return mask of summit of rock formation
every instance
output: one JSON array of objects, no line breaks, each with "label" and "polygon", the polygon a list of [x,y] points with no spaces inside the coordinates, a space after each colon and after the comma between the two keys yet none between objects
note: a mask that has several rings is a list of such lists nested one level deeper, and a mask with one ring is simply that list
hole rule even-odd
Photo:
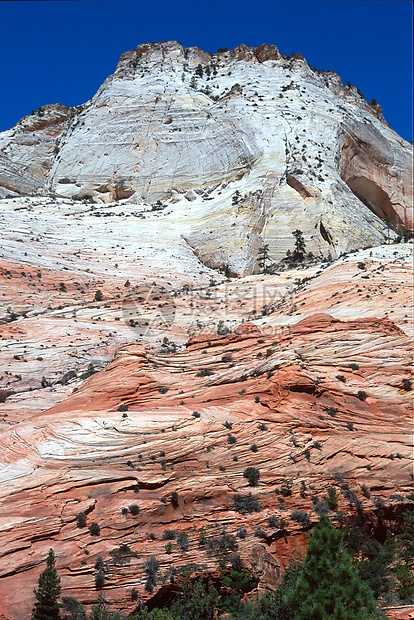
[{"label": "summit of rock formation", "polygon": [[61,196],[109,202],[129,197],[132,202],[179,204],[180,215],[189,221],[182,231],[190,247],[207,266],[240,275],[255,272],[258,246],[268,242],[272,259],[278,259],[289,249],[291,228],[302,228],[312,253],[337,256],[342,252],[383,242],[387,235],[385,219],[398,229],[413,230],[411,156],[410,145],[389,127],[376,104],[368,103],[353,85],[343,85],[338,73],[316,70],[298,53],[291,57],[282,56],[274,46],[246,47],[212,55],[197,48],[186,48],[176,42],[142,44],[135,50],[123,54],[116,69],[89,102],[72,110],[59,105],[46,106],[0,135],[0,182],[4,196],[46,189]]},{"label": "summit of rock formation", "polygon": [[[214,545],[224,531],[232,536],[245,527],[237,552],[262,591],[274,589],[290,561],[305,556],[308,528],[319,519],[314,505],[335,485],[343,521],[364,518],[373,537],[381,540],[387,527],[394,534],[404,510],[413,507],[411,422],[413,386],[412,241],[405,242],[412,227],[412,171],[410,146],[388,126],[378,105],[368,103],[352,85],[343,85],[337,73],[314,70],[299,53],[287,58],[274,46],[245,47],[213,54],[171,42],[145,44],[123,54],[116,69],[90,101],[75,109],[59,104],[44,107],[0,135],[0,282],[0,618],[26,620],[33,605],[33,591],[50,547],[54,548],[63,596],[73,596],[88,606],[97,599],[95,559],[104,557],[104,595],[113,608],[128,613],[136,608],[133,591],[144,601],[169,599],[173,574],[186,566],[217,579],[227,552]],[[146,591],[145,563],[152,555],[161,563],[155,592]],[[235,509],[235,494],[250,494],[261,503],[261,511],[246,514]],[[177,530],[189,536],[188,550],[173,541],[171,553],[166,550],[165,530]],[[268,245],[272,273],[261,273],[258,250]],[[294,230],[303,231],[306,257],[294,255]],[[243,474],[248,466],[260,470],[259,486],[251,487]],[[295,509],[307,512],[307,527],[291,518]],[[408,608],[388,611],[394,619],[410,617]],[[115,552],[122,544],[130,550],[121,560]],[[91,535],[88,526],[98,523],[100,535]],[[76,519],[86,514],[86,527]],[[200,531],[208,544],[199,544]]]}]

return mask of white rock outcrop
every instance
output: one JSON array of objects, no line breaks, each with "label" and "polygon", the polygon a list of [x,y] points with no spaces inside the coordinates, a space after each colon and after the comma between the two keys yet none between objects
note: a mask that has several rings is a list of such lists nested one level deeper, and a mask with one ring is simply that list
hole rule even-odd
[{"label": "white rock outcrop", "polygon": [[280,259],[293,245],[292,230],[302,229],[309,252],[335,256],[345,251],[381,243],[389,234],[389,223],[396,229],[412,230],[412,182],[410,145],[391,129],[382,117],[379,106],[367,103],[352,85],[344,86],[336,73],[315,71],[299,54],[286,58],[273,45],[250,49],[243,45],[231,51],[212,55],[196,48],[186,48],[175,41],[140,45],[137,50],[124,53],[115,72],[83,108],[72,110],[57,106],[46,109],[45,116],[24,118],[16,127],[0,135],[0,183],[4,193],[53,192],[66,197],[89,198],[105,202],[128,198],[133,203],[149,203],[156,209],[172,203],[179,220],[186,220],[182,235],[204,265],[236,274],[252,273],[257,267],[257,250],[267,242],[272,260]]}]

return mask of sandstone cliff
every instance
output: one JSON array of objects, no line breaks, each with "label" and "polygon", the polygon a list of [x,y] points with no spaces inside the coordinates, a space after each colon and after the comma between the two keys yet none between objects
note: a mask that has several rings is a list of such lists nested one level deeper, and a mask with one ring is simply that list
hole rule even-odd
[{"label": "sandstone cliff", "polygon": [[0,135],[3,195],[46,188],[66,197],[92,197],[107,202],[128,197],[134,202],[178,201],[180,214],[191,222],[184,236],[199,258],[208,266],[244,275],[256,269],[257,248],[269,242],[272,259],[280,258],[289,247],[291,230],[299,227],[304,231],[309,251],[336,256],[345,251],[383,242],[388,233],[383,219],[402,230],[412,230],[412,183],[410,146],[387,125],[377,105],[368,104],[352,85],[343,85],[337,73],[312,70],[301,55],[286,58],[274,46],[242,47],[214,56],[196,48],[186,48],[175,42],[142,45],[122,56],[116,70],[86,105],[68,112],[55,105],[21,121],[16,127]]},{"label": "sandstone cliff", "polygon": [[[0,251],[0,480],[0,618],[26,620],[33,604],[32,592],[50,546],[54,548],[64,594],[90,604],[97,598],[95,558],[104,557],[105,596],[117,609],[134,610],[133,589],[144,599],[168,600],[176,569],[188,564],[215,577],[228,552],[219,542],[223,530],[232,535],[246,527],[246,536],[238,539],[238,552],[257,580],[259,591],[274,588],[289,560],[304,556],[308,526],[292,519],[292,510],[305,510],[311,523],[317,520],[315,505],[335,485],[344,519],[355,520],[363,513],[372,535],[380,539],[387,527],[395,528],[403,508],[411,507],[412,309],[412,243],[392,244],[396,230],[410,229],[411,184],[409,146],[387,126],[378,108],[367,103],[352,86],[343,86],[335,73],[314,72],[300,55],[284,58],[274,46],[244,47],[215,56],[173,42],[143,45],[123,55],[116,70],[82,110],[50,105],[0,135],[2,241]],[[293,249],[292,230],[302,229],[308,250],[321,257],[269,275],[258,274],[257,250],[268,242],[272,261]],[[145,561],[153,554],[160,562],[159,583],[152,594],[145,590]],[[234,509],[234,495],[251,493],[263,509],[246,515]],[[170,554],[162,533],[168,529],[184,532],[189,538],[188,550],[173,540]],[[260,485],[251,488],[242,474],[247,466],[260,469]],[[98,537],[87,530],[91,523],[100,525]],[[86,527],[77,523],[78,513],[87,515]],[[408,617],[409,611],[396,611],[394,617]],[[113,552],[126,544],[125,556]],[[204,526],[206,545],[198,540]]]}]

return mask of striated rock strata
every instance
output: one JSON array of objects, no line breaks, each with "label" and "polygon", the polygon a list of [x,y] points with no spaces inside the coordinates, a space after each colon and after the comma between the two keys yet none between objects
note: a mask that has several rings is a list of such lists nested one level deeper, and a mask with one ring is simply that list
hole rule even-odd
[{"label": "striated rock strata", "polygon": [[[397,235],[413,226],[410,148],[385,122],[378,106],[367,103],[352,86],[343,86],[337,73],[314,71],[299,54],[287,59],[274,46],[246,47],[215,55],[171,42],[142,45],[122,56],[116,71],[85,106],[73,109],[57,104],[43,108],[0,135],[0,226],[0,368],[0,618],[24,620],[33,605],[32,592],[50,547],[54,547],[64,593],[89,605],[96,599],[95,558],[104,557],[105,599],[124,612],[133,610],[132,590],[163,603],[172,595],[172,571],[189,564],[215,579],[228,554],[218,543],[223,530],[232,535],[246,527],[246,538],[238,538],[238,552],[255,577],[259,591],[274,589],[289,561],[304,556],[308,529],[292,518],[292,510],[305,510],[312,524],[318,518],[313,506],[333,484],[339,492],[339,509],[349,521],[363,514],[372,535],[381,541],[386,527],[395,528],[410,499],[412,372],[412,243],[392,244]],[[258,248],[268,243],[271,262],[293,249],[295,228],[303,231],[308,251],[322,257],[270,275],[258,274]],[[146,592],[144,563],[152,554],[161,562],[155,593]],[[234,495],[251,493],[263,509],[247,515],[234,510]],[[172,552],[167,554],[164,530],[179,530],[190,537],[187,551],[172,540]],[[246,466],[260,469],[260,485],[251,488],[243,474]],[[408,618],[412,609],[390,610],[394,618]],[[88,525],[98,523],[100,535],[90,535]],[[77,524],[78,513],[87,515],[86,527]],[[200,528],[205,527],[206,545],[199,543]],[[114,551],[127,544],[124,558]]]},{"label": "striated rock strata", "polygon": [[[148,352],[141,344],[127,344],[103,371],[89,378],[65,401],[2,432],[1,501],[2,505],[0,578],[1,612],[11,619],[27,615],[32,600],[30,583],[34,585],[49,547],[55,547],[64,595],[76,596],[87,604],[95,599],[94,566],[97,555],[110,560],[110,552],[124,543],[131,549],[127,562],[106,569],[105,595],[117,608],[132,611],[131,589],[135,587],[146,599],[144,563],[153,554],[161,563],[159,584],[168,587],[171,567],[195,562],[214,574],[220,558],[198,545],[198,532],[204,525],[208,539],[219,535],[223,528],[234,535],[240,526],[247,528],[247,538],[238,541],[240,557],[258,578],[260,588],[275,587],[275,561],[285,567],[289,560],[304,553],[306,538],[302,527],[290,517],[292,509],[306,510],[314,521],[312,495],[322,497],[333,483],[340,491],[342,476],[371,519],[373,529],[379,526],[375,499],[380,496],[386,502],[388,519],[400,508],[402,499],[410,490],[411,449],[409,438],[410,395],[403,382],[412,378],[409,337],[388,318],[363,318],[344,321],[319,313],[279,331],[278,336],[264,336],[259,328],[247,322],[225,337],[212,333],[190,339],[184,349],[175,353]],[[234,494],[249,492],[260,501],[262,512],[242,515],[233,509]],[[185,552],[174,542],[172,554],[165,554],[164,529],[175,529],[188,533],[191,547]],[[76,516],[81,511],[100,526],[100,536],[92,536],[86,527],[77,527]],[[251,489],[242,474],[249,465],[261,470],[260,485]],[[271,514],[290,521],[283,531],[269,527],[267,519]],[[285,478],[293,482],[292,493],[284,498],[276,492]],[[352,514],[349,501],[340,495],[339,510]],[[122,510],[134,504],[140,508],[137,516]],[[266,539],[259,539],[253,534],[258,526],[266,532]],[[361,493],[363,483],[372,491],[369,500]],[[171,504],[171,493],[178,492],[178,504]],[[19,579],[24,579],[25,589],[18,587]]]},{"label": "striated rock strata", "polygon": [[289,248],[291,230],[302,228],[310,251],[318,254],[338,256],[341,252],[381,243],[389,233],[383,219],[399,230],[412,230],[412,153],[409,145],[386,124],[377,106],[367,103],[352,85],[343,86],[337,73],[312,70],[301,55],[286,58],[273,46],[245,47],[214,55],[195,48],[186,48],[175,42],[145,44],[123,55],[115,71],[86,105],[70,111],[55,105],[21,121],[16,127],[0,135],[0,150],[4,171],[0,180],[5,192],[26,192],[43,187],[65,197],[90,198],[106,202],[127,198],[134,202],[173,201],[192,222],[185,238],[205,265],[237,274],[249,274],[257,269],[257,249],[268,242],[272,259],[279,259]]}]

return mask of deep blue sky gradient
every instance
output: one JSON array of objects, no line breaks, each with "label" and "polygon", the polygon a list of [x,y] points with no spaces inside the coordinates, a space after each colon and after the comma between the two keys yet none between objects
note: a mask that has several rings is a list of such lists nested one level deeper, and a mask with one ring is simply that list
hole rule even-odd
[{"label": "deep blue sky gradient", "polygon": [[143,42],[175,39],[187,46],[195,45],[213,53],[220,47],[233,48],[242,43],[254,46],[264,43],[275,44],[282,53],[301,52],[310,64],[320,69],[332,69],[359,88],[368,100],[375,98],[382,105],[385,118],[396,131],[408,140],[413,138],[412,117],[412,3],[407,0],[134,0],[82,1],[65,0],[61,1],[0,1],[0,58],[2,93],[0,100],[0,131],[11,127],[22,117],[41,105],[58,102],[75,106],[87,101],[114,70],[121,54]]}]

